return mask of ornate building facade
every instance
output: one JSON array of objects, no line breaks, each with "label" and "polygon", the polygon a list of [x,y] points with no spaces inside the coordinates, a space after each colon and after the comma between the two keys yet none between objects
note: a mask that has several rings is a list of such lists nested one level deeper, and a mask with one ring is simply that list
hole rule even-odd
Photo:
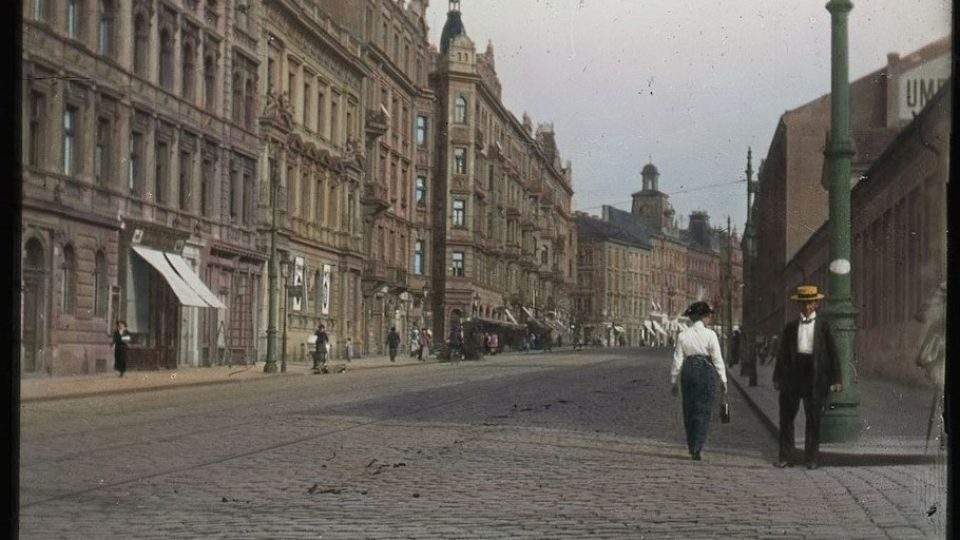
[{"label": "ornate building facade", "polygon": [[445,336],[454,319],[475,318],[510,329],[525,321],[535,331],[569,339],[576,244],[571,213],[572,175],[570,164],[561,161],[552,126],[545,123],[534,130],[529,116],[520,121],[503,105],[492,44],[479,54],[462,23],[458,0],[451,3],[431,75],[431,85],[437,97],[436,125],[436,166],[431,200],[434,214],[432,277],[433,332]]},{"label": "ornate building facade", "polygon": [[259,285],[263,258],[256,248],[256,91],[258,6],[235,10],[232,2],[209,0],[122,0],[49,2],[32,0],[24,2],[23,175],[23,372],[86,373],[110,370],[109,334],[116,319],[125,319],[135,336],[136,360],[146,367],[207,364],[255,358]]},{"label": "ornate building facade", "polygon": [[[362,184],[367,163],[363,150],[363,89],[367,73],[361,61],[361,44],[352,33],[312,3],[283,0],[264,2],[264,22],[260,45],[260,93],[266,97],[260,120],[260,248],[267,252],[273,211],[277,211],[278,297],[276,318],[281,345],[281,358],[304,360],[313,349],[311,337],[320,323],[326,325],[334,357],[345,356],[347,343],[362,343],[362,306],[360,277],[363,267]],[[262,287],[262,305],[268,306],[269,287]],[[266,328],[269,312],[261,309],[261,325]]]}]

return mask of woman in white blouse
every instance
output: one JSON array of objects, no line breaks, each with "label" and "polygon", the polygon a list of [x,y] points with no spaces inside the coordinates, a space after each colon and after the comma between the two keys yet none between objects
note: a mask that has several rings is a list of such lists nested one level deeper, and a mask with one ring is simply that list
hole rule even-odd
[{"label": "woman in white blouse", "polygon": [[676,397],[682,387],[682,402],[684,422],[689,452],[693,460],[700,460],[702,448],[705,443],[716,386],[714,374],[718,375],[721,383],[721,391],[724,395],[728,389],[724,364],[718,338],[714,331],[706,327],[712,320],[713,309],[705,302],[695,302],[688,307],[684,314],[694,323],[678,335],[674,353],[674,359],[671,370],[672,393]]}]

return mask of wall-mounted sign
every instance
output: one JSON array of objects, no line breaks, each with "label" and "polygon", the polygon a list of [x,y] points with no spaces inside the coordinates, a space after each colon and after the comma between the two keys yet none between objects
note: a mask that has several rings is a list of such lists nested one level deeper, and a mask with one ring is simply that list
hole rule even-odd
[{"label": "wall-mounted sign", "polygon": [[950,54],[945,54],[902,73],[899,80],[899,119],[909,121],[927,105],[946,82],[950,79],[951,73]]},{"label": "wall-mounted sign", "polygon": [[331,265],[324,264],[322,267],[322,280],[321,303],[321,313],[325,315],[329,314],[330,302],[330,290],[332,269]]},{"label": "wall-mounted sign", "polygon": [[[294,259],[294,266],[293,281],[292,285],[295,287],[299,286],[302,287],[304,282],[304,274],[305,270],[304,263],[304,259],[300,256],[296,256]],[[292,310],[298,312],[302,310],[303,295],[299,295],[292,298]]]}]

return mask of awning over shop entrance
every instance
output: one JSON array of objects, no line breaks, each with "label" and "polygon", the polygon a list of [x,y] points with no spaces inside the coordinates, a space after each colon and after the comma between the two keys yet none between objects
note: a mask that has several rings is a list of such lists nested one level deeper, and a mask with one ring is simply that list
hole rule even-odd
[{"label": "awning over shop entrance", "polygon": [[656,331],[664,336],[667,336],[667,333],[657,321],[652,321],[652,323]]},{"label": "awning over shop entrance", "polygon": [[508,320],[513,324],[520,326],[518,322],[514,316],[512,314],[509,309],[504,308],[504,312]]},{"label": "awning over shop entrance", "polygon": [[[190,307],[225,307],[209,290],[183,260],[178,255],[170,254],[141,246],[133,246],[133,250],[156,270],[162,276],[183,306]],[[187,279],[195,279],[203,289],[208,296],[217,301],[215,306],[204,299],[203,295],[193,287]],[[183,278],[178,272],[165,255],[171,255],[177,258],[182,263],[184,275],[193,277]]]},{"label": "awning over shop entrance", "polygon": [[548,329],[553,329],[541,320],[536,318],[533,312],[528,308],[522,305],[522,308],[527,315],[528,319],[528,322],[531,322],[543,328]]},{"label": "awning over shop entrance", "polygon": [[225,309],[226,307],[209,289],[202,281],[198,275],[192,270],[187,262],[179,255],[171,253],[164,253],[165,257],[177,272],[182,279],[208,304],[212,307],[219,309]]}]

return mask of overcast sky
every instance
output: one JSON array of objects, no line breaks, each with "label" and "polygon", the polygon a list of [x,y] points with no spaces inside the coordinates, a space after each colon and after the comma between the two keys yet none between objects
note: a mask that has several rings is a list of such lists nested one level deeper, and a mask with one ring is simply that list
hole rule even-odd
[{"label": "overcast sky", "polygon": [[[481,53],[492,40],[505,105],[519,118],[528,111],[534,123],[553,122],[562,159],[573,162],[574,208],[598,215],[603,203],[629,210],[630,194],[640,189],[640,170],[651,158],[660,171],[659,189],[668,194],[683,227],[691,210],[707,210],[714,226],[724,225],[728,214],[739,231],[746,217],[745,182],[747,146],[754,148],[754,172],[766,154],[780,115],[830,91],[830,16],[823,0],[461,0],[463,26]],[[948,0],[855,0],[849,26],[851,81],[885,65],[887,52],[909,53],[950,32],[951,4]],[[437,44],[449,5],[445,0],[434,0],[427,11],[431,43]]]}]

